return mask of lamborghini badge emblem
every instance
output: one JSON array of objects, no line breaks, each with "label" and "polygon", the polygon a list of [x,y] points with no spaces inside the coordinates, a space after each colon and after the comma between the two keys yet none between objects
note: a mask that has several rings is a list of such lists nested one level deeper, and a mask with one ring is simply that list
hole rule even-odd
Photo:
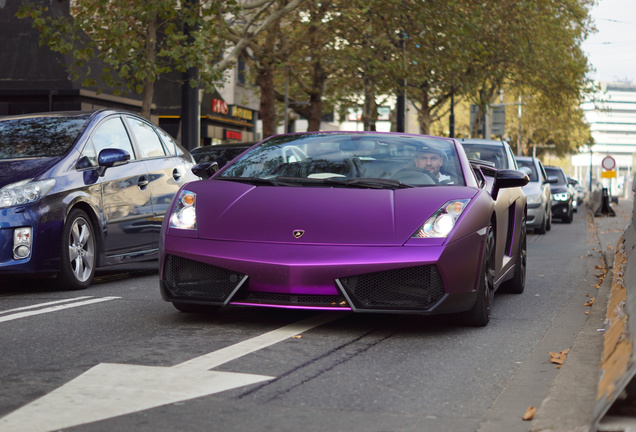
[{"label": "lamborghini badge emblem", "polygon": [[303,236],[305,232],[304,230],[294,230],[293,233],[294,238],[298,239],[299,238]]}]

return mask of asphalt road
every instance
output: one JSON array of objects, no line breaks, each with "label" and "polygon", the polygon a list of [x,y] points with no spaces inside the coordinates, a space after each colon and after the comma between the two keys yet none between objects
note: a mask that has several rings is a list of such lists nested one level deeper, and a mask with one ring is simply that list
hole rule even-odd
[{"label": "asphalt road", "polygon": [[597,241],[590,231],[585,212],[578,211],[572,224],[555,223],[547,235],[528,235],[528,280],[524,294],[496,294],[492,322],[485,328],[469,328],[458,324],[453,316],[438,317],[335,314],[231,307],[210,316],[182,314],[160,298],[154,262],[101,273],[94,284],[82,292],[53,292],[40,282],[0,287],[0,431],[71,431],[352,431],[527,431],[531,423],[520,420],[529,406],[539,407],[558,371],[548,352],[568,349],[586,320],[585,291],[593,292],[595,266],[602,260]]}]

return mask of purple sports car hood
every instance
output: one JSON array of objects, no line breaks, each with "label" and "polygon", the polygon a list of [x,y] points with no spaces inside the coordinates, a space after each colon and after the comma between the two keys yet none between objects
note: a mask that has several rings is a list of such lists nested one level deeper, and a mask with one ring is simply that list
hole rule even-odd
[{"label": "purple sports car hood", "polygon": [[471,198],[475,195],[476,189],[454,186],[412,188],[395,190],[375,189],[304,187],[283,187],[255,186],[227,181],[208,180],[188,184],[185,188],[197,193],[197,222],[199,239],[299,244],[382,245],[402,245],[437,210],[449,200]]}]

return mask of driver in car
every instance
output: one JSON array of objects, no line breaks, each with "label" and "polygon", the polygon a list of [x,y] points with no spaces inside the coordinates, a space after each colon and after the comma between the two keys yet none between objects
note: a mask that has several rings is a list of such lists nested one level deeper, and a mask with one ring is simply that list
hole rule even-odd
[{"label": "driver in car", "polygon": [[414,163],[416,167],[427,171],[439,182],[444,182],[448,183],[452,180],[451,177],[440,172],[444,161],[444,156],[442,151],[432,146],[427,145],[417,146],[414,158]]}]

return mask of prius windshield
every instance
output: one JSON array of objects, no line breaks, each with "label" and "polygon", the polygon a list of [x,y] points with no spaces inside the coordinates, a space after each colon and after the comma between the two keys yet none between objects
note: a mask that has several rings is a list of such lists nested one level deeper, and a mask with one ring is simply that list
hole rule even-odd
[{"label": "prius windshield", "polygon": [[6,159],[59,156],[65,154],[76,141],[88,121],[89,116],[72,116],[68,117],[56,116],[34,116],[36,117],[15,118],[4,120],[0,119],[0,159]]},{"label": "prius windshield", "polygon": [[286,185],[325,184],[345,184],[349,186],[388,188],[439,185],[465,185],[454,141],[448,139],[410,135],[371,133],[309,133],[273,137],[249,151],[217,175],[214,179],[251,182],[259,184]]}]

